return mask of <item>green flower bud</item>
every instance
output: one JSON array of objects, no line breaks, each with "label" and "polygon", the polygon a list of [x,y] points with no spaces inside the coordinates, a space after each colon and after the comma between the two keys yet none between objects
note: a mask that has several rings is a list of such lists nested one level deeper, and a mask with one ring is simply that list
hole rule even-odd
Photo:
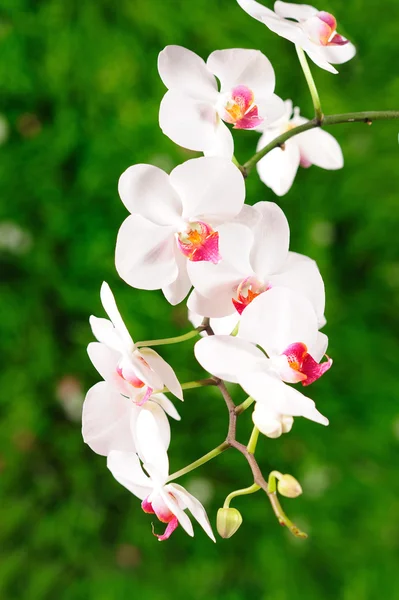
[{"label": "green flower bud", "polygon": [[217,515],[217,530],[220,536],[226,539],[232,537],[236,532],[239,528],[243,521],[242,517],[240,513],[237,509],[233,508],[219,508]]},{"label": "green flower bud", "polygon": [[302,489],[298,481],[292,476],[288,474],[283,474],[279,479],[277,485],[278,492],[282,495],[289,498],[295,498],[302,494]]}]

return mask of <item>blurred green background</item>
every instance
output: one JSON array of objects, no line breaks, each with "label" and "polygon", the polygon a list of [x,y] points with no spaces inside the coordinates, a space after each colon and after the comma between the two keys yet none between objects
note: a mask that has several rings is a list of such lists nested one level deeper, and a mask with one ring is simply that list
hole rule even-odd
[{"label": "blurred green background", "polygon": [[[233,539],[212,544],[198,526],[193,541],[180,529],[162,545],[151,534],[151,516],[143,514],[138,501],[112,479],[103,459],[83,444],[80,431],[80,406],[86,390],[99,379],[85,352],[92,338],[87,319],[91,313],[102,316],[98,293],[102,280],[108,280],[136,340],[173,335],[189,330],[184,303],[172,309],[160,293],[133,290],[116,277],[113,256],[116,233],[127,212],[117,196],[117,178],[126,167],[137,162],[150,162],[168,169],[194,155],[175,146],[158,128],[157,115],[164,89],[156,69],[157,53],[167,44],[184,44],[205,58],[215,49],[234,47],[261,48],[276,69],[278,95],[292,99],[309,118],[313,110],[292,44],[274,35],[242,11],[234,0],[45,0],[3,0],[0,10],[0,101],[2,146],[0,152],[1,373],[0,378],[0,598],[32,600],[194,599],[242,600],[397,599],[399,584],[399,387],[398,124],[342,125],[330,129],[341,143],[347,163],[343,171],[301,170],[289,194],[279,200],[252,174],[248,181],[248,201],[274,200],[284,208],[292,228],[292,249],[316,258],[326,282],[328,333],[335,368],[310,390],[321,411],[331,419],[329,429],[298,418],[291,433],[277,440],[262,439],[258,451],[261,468],[290,472],[302,482],[304,496],[283,502],[288,514],[311,535],[307,541],[296,540],[278,526],[267,500],[260,493],[236,501],[245,521]],[[398,39],[399,4],[394,0],[384,2],[329,0],[319,7],[336,14],[343,32],[358,46],[358,57],[340,68],[338,77],[313,67],[325,112],[399,108]],[[171,468],[176,470],[223,441],[227,419],[223,402],[215,391],[186,391],[181,423],[172,423]],[[242,457],[231,451],[180,481],[203,500],[214,525],[217,510],[230,490],[251,484],[250,472]],[[162,349],[183,382],[204,375],[192,356],[192,342]],[[236,156],[243,162],[252,155],[258,135],[252,132],[236,133]],[[250,431],[250,415],[240,419],[239,437],[245,442]]]}]

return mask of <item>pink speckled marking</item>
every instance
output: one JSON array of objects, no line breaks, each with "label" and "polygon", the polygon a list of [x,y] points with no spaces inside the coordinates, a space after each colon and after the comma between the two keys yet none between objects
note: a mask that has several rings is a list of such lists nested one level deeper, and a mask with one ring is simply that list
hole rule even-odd
[{"label": "pink speckled marking", "polygon": [[318,364],[308,352],[305,344],[298,342],[290,345],[283,353],[287,357],[290,367],[306,376],[302,381],[302,385],[307,386],[309,385],[318,379],[328,370],[329,370],[332,364],[332,360],[327,357],[327,362]]}]

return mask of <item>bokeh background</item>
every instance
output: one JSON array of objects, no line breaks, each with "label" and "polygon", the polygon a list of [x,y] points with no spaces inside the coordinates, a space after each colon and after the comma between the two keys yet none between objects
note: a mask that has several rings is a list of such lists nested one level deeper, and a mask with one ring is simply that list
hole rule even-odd
[{"label": "bokeh background", "polygon": [[[184,44],[205,58],[215,49],[241,47],[261,49],[271,60],[277,75],[277,94],[293,100],[309,118],[313,110],[292,44],[277,37],[242,11],[234,0],[44,0],[3,0],[0,10],[0,211],[1,318],[0,433],[0,599],[5,600],[117,600],[134,597],[143,600],[190,599],[244,600],[397,599],[399,582],[399,387],[398,124],[342,125],[330,129],[341,143],[347,163],[342,171],[301,170],[290,193],[279,200],[252,173],[247,185],[249,202],[272,199],[284,208],[292,229],[292,249],[316,258],[326,282],[328,333],[335,368],[312,388],[312,396],[332,423],[328,429],[298,418],[292,432],[279,440],[262,439],[257,453],[265,473],[274,468],[294,474],[302,483],[304,496],[283,502],[290,516],[311,534],[307,541],[296,540],[278,526],[266,499],[260,493],[236,501],[245,521],[233,539],[212,544],[198,526],[193,541],[180,528],[168,542],[160,544],[151,534],[151,517],[143,514],[138,501],[112,479],[103,459],[83,444],[80,431],[80,413],[85,391],[99,379],[85,352],[91,337],[87,316],[102,314],[98,292],[103,279],[109,282],[136,340],[175,335],[188,330],[185,305],[171,308],[160,293],[133,290],[117,278],[114,266],[114,239],[126,212],[117,195],[117,178],[126,167],[137,162],[153,163],[168,169],[195,155],[175,146],[158,128],[157,113],[164,90],[156,69],[157,53],[167,44]],[[394,0],[379,3],[368,0],[328,0],[320,7],[337,15],[342,31],[358,45],[358,57],[340,68],[338,77],[313,67],[326,113],[399,107],[398,40],[399,4]],[[187,391],[180,424],[172,423],[171,469],[178,469],[223,441],[226,424],[225,406],[216,391]],[[181,481],[205,502],[212,522],[227,493],[252,482],[246,462],[232,450]],[[183,382],[204,375],[192,356],[192,342],[162,349]],[[236,156],[243,162],[252,155],[258,135],[253,132],[236,133]],[[245,442],[252,426],[247,413],[240,421],[239,437]]]}]

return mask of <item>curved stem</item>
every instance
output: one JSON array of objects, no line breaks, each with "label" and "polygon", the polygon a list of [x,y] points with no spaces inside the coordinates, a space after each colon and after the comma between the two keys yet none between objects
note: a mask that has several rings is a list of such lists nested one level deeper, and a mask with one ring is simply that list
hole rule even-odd
[{"label": "curved stem", "polygon": [[229,508],[230,503],[233,498],[244,495],[252,494],[261,489],[260,486],[255,483],[251,486],[243,489],[237,490],[232,492],[227,496],[223,505],[223,508]]},{"label": "curved stem", "polygon": [[[192,389],[209,386],[215,386],[217,385],[217,381],[213,378],[210,378],[206,379],[183,383],[181,384],[181,388],[184,390]],[[162,388],[164,389],[154,392],[155,393],[173,393],[166,387]]]},{"label": "curved stem", "polygon": [[134,347],[148,347],[178,343],[186,341],[194,337],[198,336],[202,329],[198,328],[180,336],[162,339],[141,341],[136,343]]},{"label": "curved stem", "polygon": [[251,434],[250,439],[247,446],[247,449],[250,454],[255,454],[255,452],[260,432],[258,428],[255,425]]},{"label": "curved stem", "polygon": [[315,128],[338,124],[351,123],[357,122],[361,123],[365,123],[369,125],[374,121],[383,120],[392,120],[399,119],[399,111],[371,111],[355,112],[324,116],[321,122],[315,118],[301,125],[283,133],[277,137],[259,151],[250,159],[242,167],[246,177],[255,165],[267,154],[276,147],[283,147],[285,142],[292,137],[301,133]]},{"label": "curved stem", "polygon": [[321,123],[323,119],[323,114],[320,99],[306,56],[302,48],[295,44],[296,51],[303,71],[307,82],[314,106],[315,114],[316,119]]},{"label": "curved stem", "polygon": [[250,395],[246,400],[236,407],[235,411],[237,416],[239,415],[252,405],[255,401]]},{"label": "curved stem", "polygon": [[167,481],[171,482],[195,469],[216,457],[229,448],[229,444],[226,442],[224,442],[218,446],[197,460],[185,467],[180,470],[173,473],[169,476]]}]

